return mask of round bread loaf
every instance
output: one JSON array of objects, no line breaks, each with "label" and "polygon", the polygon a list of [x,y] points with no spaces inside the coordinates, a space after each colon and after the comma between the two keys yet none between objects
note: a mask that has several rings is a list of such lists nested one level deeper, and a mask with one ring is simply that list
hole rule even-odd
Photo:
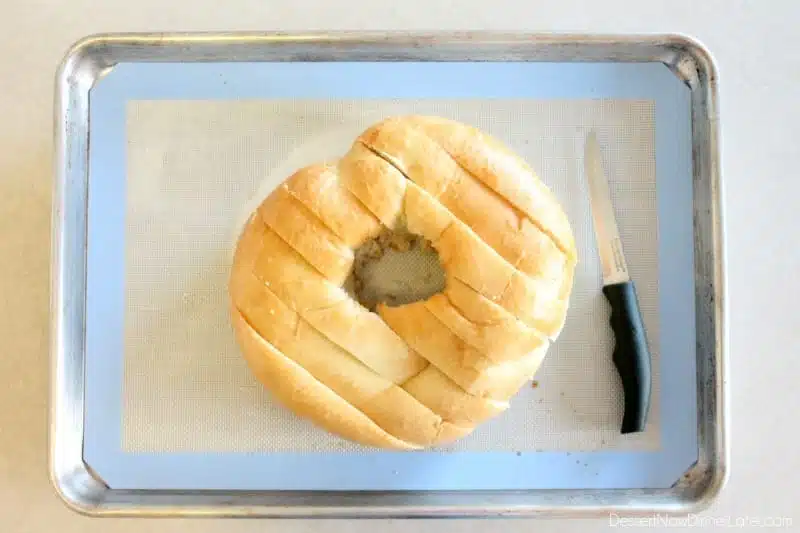
[{"label": "round bread loaf", "polygon": [[[470,126],[438,117],[405,116],[388,118],[364,131],[338,160],[302,167],[268,195],[247,221],[236,246],[230,279],[231,313],[237,339],[251,370],[282,404],[330,432],[359,443],[385,448],[418,449],[447,442],[468,435],[476,426],[508,408],[511,397],[534,376],[551,342],[558,337],[565,321],[577,258],[571,226],[555,197],[525,162],[491,137]],[[416,236],[434,248],[445,276],[442,290],[412,303],[379,303],[371,310],[360,303],[348,285],[363,247],[388,233]]]}]

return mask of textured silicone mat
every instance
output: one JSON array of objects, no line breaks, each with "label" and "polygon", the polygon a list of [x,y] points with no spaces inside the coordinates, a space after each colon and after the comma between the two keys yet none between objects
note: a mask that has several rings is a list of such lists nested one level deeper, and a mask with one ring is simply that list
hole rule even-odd
[{"label": "textured silicone mat", "polygon": [[[658,450],[660,442],[659,410],[658,223],[656,208],[654,102],[647,100],[501,100],[292,100],[232,101],[129,101],[126,108],[127,176],[122,450],[130,452],[354,451],[363,449],[318,430],[275,403],[250,374],[238,352],[228,320],[226,286],[232,245],[242,222],[263,195],[300,166],[343,153],[361,130],[385,116],[402,113],[431,113],[471,123],[501,139],[530,163],[561,200],[575,232],[580,257],[567,325],[547,356],[534,382],[522,388],[508,411],[449,448],[464,451],[604,450]],[[598,130],[630,271],[639,288],[640,302],[653,356],[653,406],[646,433],[620,436],[621,392],[610,358],[612,346],[606,301],[600,292],[600,272],[582,163],[584,138],[591,127]]]}]

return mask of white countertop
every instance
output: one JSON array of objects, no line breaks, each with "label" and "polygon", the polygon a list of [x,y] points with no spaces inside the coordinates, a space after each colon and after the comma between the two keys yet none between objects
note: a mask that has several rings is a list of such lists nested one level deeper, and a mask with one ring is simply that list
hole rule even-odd
[{"label": "white countertop", "polygon": [[[800,127],[800,64],[798,28],[800,4],[791,0],[769,2],[666,0],[646,2],[619,0],[591,3],[561,0],[541,8],[537,2],[410,0],[406,3],[350,2],[351,8],[319,0],[268,3],[261,0],[235,0],[223,7],[217,0],[167,1],[152,0],[92,2],[88,0],[19,2],[0,0],[0,92],[0,147],[0,310],[3,345],[0,370],[6,385],[0,388],[0,527],[3,531],[120,532],[152,528],[161,531],[260,531],[279,526],[286,531],[371,531],[377,524],[338,521],[274,523],[167,520],[91,519],[74,514],[61,503],[50,486],[47,471],[49,236],[52,160],[53,83],[56,66],[69,44],[88,33],[112,31],[394,29],[439,30],[468,29],[603,32],[680,32],[700,39],[716,57],[720,71],[724,195],[729,307],[732,447],[730,481],[715,505],[703,514],[705,519],[742,520],[790,519],[799,530],[797,471],[800,461],[795,444],[800,428],[791,415],[800,408],[800,313],[797,308],[800,291],[799,207]],[[392,522],[383,526],[386,531],[414,529],[451,532],[502,529],[506,531],[580,531],[608,526],[608,519],[570,523],[513,521]]]}]

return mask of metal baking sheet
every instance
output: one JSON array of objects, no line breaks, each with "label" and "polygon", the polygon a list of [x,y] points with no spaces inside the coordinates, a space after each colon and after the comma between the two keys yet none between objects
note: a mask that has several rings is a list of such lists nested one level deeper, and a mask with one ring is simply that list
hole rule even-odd
[{"label": "metal baking sheet", "polygon": [[[91,37],[75,45],[64,60],[57,82],[57,192],[54,204],[52,477],[59,494],[75,508],[88,514],[316,516],[423,516],[588,514],[612,511],[684,511],[708,505],[726,479],[724,348],[725,335],[723,257],[719,188],[715,69],[708,53],[699,44],[680,36],[501,35],[479,34],[414,35],[352,34],[287,36],[266,34],[116,35]],[[133,453],[122,448],[120,412],[121,361],[118,300],[108,266],[116,264],[123,249],[112,228],[123,227],[124,207],[110,200],[125,180],[124,165],[124,108],[128,102],[154,100],[256,99],[302,96],[380,98],[649,98],[655,102],[659,219],[661,272],[689,268],[684,279],[689,292],[671,291],[661,296],[660,309],[687,319],[661,320],[675,327],[660,344],[661,414],[661,447],[654,451],[501,451],[450,454],[350,455],[345,454]],[[278,460],[300,471],[319,472],[329,480],[305,486],[280,482]],[[352,76],[397,78],[398,84],[365,84],[353,94]],[[436,479],[391,475],[422,468],[437,471]],[[641,68],[661,72],[644,84],[635,81]],[[249,481],[240,474],[255,468],[261,481]],[[336,473],[361,472],[336,485]],[[685,172],[668,162],[686,160]],[[479,84],[459,83],[471,79],[491,80]],[[116,164],[110,155],[123,147]],[[428,82],[401,83],[410,77]]]}]

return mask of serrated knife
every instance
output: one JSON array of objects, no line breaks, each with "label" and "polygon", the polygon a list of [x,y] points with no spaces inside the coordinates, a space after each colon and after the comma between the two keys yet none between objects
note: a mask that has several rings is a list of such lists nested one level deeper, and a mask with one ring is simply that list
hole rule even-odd
[{"label": "serrated knife", "polygon": [[589,185],[590,202],[603,277],[603,292],[611,307],[610,322],[615,341],[612,359],[620,377],[624,396],[624,411],[621,429],[622,434],[644,431],[649,410],[651,389],[651,361],[646,334],[639,307],[635,286],[629,274],[611,200],[609,184],[603,168],[601,150],[595,132],[591,131],[587,137],[585,148],[585,170]]}]

